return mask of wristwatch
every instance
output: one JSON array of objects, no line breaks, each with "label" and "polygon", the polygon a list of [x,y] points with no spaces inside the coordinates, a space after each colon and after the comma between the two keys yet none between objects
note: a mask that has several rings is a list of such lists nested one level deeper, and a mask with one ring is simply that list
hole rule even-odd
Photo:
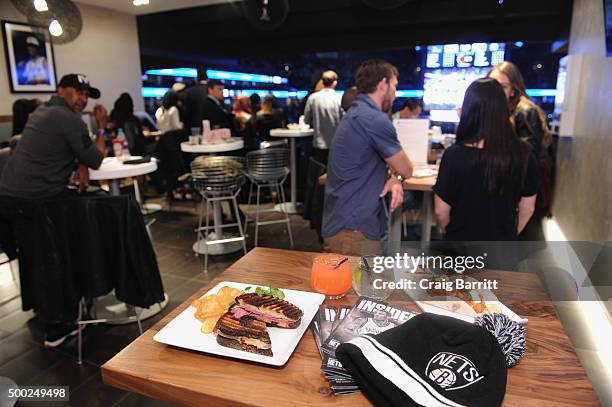
[{"label": "wristwatch", "polygon": [[395,176],[399,181],[400,183],[404,183],[402,182],[406,179],[399,174],[395,174]]}]

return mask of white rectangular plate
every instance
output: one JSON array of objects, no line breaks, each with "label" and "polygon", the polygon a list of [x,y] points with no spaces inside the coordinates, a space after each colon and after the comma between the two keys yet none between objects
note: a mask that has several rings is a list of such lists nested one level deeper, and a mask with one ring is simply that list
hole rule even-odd
[{"label": "white rectangular plate", "polygon": [[[300,325],[294,329],[286,329],[274,327],[267,327],[272,344],[272,357],[252,353],[229,348],[219,345],[214,334],[204,334],[200,332],[201,322],[194,317],[195,308],[190,306],[171,321],[155,335],[153,339],[158,342],[170,345],[217,355],[277,366],[283,366],[292,354],[304,333],[308,328],[320,305],[325,299],[324,295],[316,293],[292,290],[281,288],[285,295],[285,300],[299,307],[304,313]],[[204,295],[216,294],[224,286],[228,286],[242,290],[249,286],[254,287],[250,292],[254,291],[257,285],[223,281],[215,286]]]}]

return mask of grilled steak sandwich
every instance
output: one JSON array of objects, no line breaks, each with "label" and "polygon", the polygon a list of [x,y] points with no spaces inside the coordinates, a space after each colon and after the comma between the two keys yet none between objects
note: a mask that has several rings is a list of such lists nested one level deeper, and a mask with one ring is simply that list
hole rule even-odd
[{"label": "grilled steak sandwich", "polygon": [[244,317],[250,317],[263,322],[267,325],[293,329],[300,325],[301,319],[303,315],[303,311],[294,305],[288,302],[272,296],[250,293],[236,297],[236,304],[231,310],[235,318],[240,319]]},{"label": "grilled steak sandwich", "polygon": [[238,319],[233,316],[232,312],[226,312],[217,322],[214,329],[217,341],[220,345],[239,350],[267,356],[273,356],[271,342],[265,323],[248,317]]}]

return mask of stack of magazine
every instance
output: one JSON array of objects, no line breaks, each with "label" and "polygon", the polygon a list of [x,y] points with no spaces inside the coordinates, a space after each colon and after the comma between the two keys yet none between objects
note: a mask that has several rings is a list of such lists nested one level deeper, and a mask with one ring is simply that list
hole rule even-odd
[{"label": "stack of magazine", "polygon": [[361,335],[369,334],[374,335],[382,332],[401,324],[414,316],[412,312],[396,308],[382,301],[366,297],[359,297],[354,307],[336,307],[322,304],[311,326],[318,349],[322,359],[321,370],[330,384],[331,391],[338,395],[358,392],[359,388],[350,375],[342,366],[335,356],[335,351],[339,345]]}]

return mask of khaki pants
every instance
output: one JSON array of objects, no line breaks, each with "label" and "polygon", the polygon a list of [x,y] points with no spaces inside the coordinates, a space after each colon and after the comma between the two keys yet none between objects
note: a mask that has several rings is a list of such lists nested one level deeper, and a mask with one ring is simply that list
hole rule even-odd
[{"label": "khaki pants", "polygon": [[351,256],[359,256],[367,254],[376,254],[380,249],[380,241],[371,240],[366,238],[359,230],[341,229],[336,235],[324,238],[324,252],[336,253]]}]

